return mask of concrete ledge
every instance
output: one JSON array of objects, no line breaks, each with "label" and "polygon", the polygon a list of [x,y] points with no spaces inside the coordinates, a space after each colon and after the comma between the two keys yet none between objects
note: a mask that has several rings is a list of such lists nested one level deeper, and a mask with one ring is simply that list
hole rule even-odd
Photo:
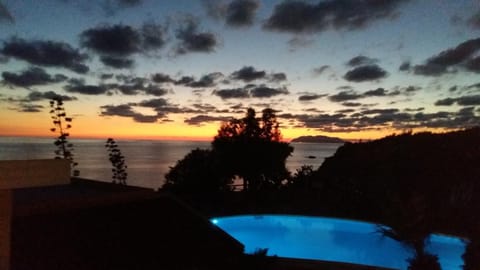
[{"label": "concrete ledge", "polygon": [[49,186],[67,184],[70,182],[70,161],[63,159],[47,159],[43,160],[0,160],[0,189],[12,189],[30,187]]}]

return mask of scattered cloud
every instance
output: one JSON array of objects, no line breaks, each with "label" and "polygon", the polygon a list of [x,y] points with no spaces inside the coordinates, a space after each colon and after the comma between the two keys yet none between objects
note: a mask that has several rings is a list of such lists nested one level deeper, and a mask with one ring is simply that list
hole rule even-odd
[{"label": "scattered cloud", "polygon": [[366,65],[362,66],[356,67],[349,71],[344,75],[344,79],[348,81],[356,82],[360,82],[378,80],[384,78],[388,76],[387,72],[377,65]]},{"label": "scattered cloud", "polygon": [[260,5],[259,0],[234,0],[227,6],[226,13],[226,25],[234,27],[240,27],[251,26],[254,22],[256,12]]},{"label": "scattered cloud", "polygon": [[132,67],[134,62],[130,57],[135,54],[140,53],[144,54],[161,49],[165,44],[165,29],[162,25],[153,23],[144,23],[141,28],[137,29],[127,25],[118,24],[114,25],[102,25],[83,31],[80,35],[80,42],[82,46],[100,55],[100,60],[107,66],[114,68],[128,68]]},{"label": "scattered cloud", "polygon": [[206,123],[215,122],[225,122],[231,119],[231,117],[219,116],[202,115],[198,115],[193,117],[185,119],[184,122],[190,125],[200,126]]},{"label": "scattered cloud", "polygon": [[181,20],[179,28],[176,31],[176,38],[180,41],[177,45],[175,50],[176,54],[180,55],[189,53],[194,52],[203,52],[208,53],[213,52],[219,43],[215,34],[208,32],[199,32],[198,28],[199,24],[199,20],[191,16],[186,16]]},{"label": "scattered cloud", "polygon": [[19,112],[32,113],[42,112],[42,111],[44,108],[44,106],[37,104],[24,103],[20,103],[17,108],[14,109]]},{"label": "scattered cloud", "polygon": [[480,11],[479,11],[474,14],[468,19],[468,23],[472,28],[476,29],[480,29]]},{"label": "scattered cloud", "polygon": [[447,73],[455,72],[457,67],[465,67],[469,70],[479,72],[479,57],[474,55],[480,50],[480,38],[467,40],[454,48],[447,49],[434,56],[433,56],[426,60],[424,64],[414,66],[413,69],[415,75],[432,76],[440,76]]},{"label": "scattered cloud", "polygon": [[49,67],[62,67],[81,74],[87,73],[90,69],[84,63],[89,57],[85,54],[81,53],[66,43],[53,41],[32,40],[28,41],[20,38],[12,38],[5,42],[3,47],[0,51],[4,56],[11,57],[16,59],[25,61],[31,64]]},{"label": "scattered cloud", "polygon": [[132,68],[134,65],[134,61],[131,59],[125,58],[121,58],[109,56],[101,56],[100,59],[101,62],[106,66],[112,67],[117,69]]},{"label": "scattered cloud", "polygon": [[299,96],[298,100],[302,102],[306,102],[316,100],[326,96],[327,95],[311,94],[305,94],[300,96]]},{"label": "scattered cloud", "polygon": [[440,106],[450,106],[456,104],[462,106],[471,106],[480,105],[480,95],[471,95],[467,96],[463,96],[456,98],[447,98],[439,100],[435,102],[435,105]]},{"label": "scattered cloud", "polygon": [[169,76],[169,75],[162,73],[156,73],[151,76],[152,81],[156,83],[172,83],[176,81]]},{"label": "scattered cloud", "polygon": [[230,75],[230,78],[236,80],[241,80],[245,82],[249,82],[260,79],[264,79],[267,75],[265,71],[257,71],[254,67],[250,66],[246,66],[242,68],[241,69],[234,72]]},{"label": "scattered cloud", "polygon": [[11,23],[15,23],[15,19],[14,18],[10,12],[4,4],[0,2],[0,23],[6,22]]},{"label": "scattered cloud", "polygon": [[77,100],[77,98],[73,96],[61,95],[53,91],[42,92],[36,91],[32,91],[34,92],[30,92],[25,100],[31,102],[39,101],[44,100],[53,100],[51,99],[66,101],[70,101]]},{"label": "scattered cloud", "polygon": [[106,85],[86,85],[84,81],[79,79],[71,79],[67,82],[69,83],[63,87],[65,91],[69,92],[70,93],[77,93],[87,95],[97,95],[106,94],[109,89]]},{"label": "scattered cloud", "polygon": [[272,88],[265,86],[261,86],[255,87],[252,89],[250,91],[251,96],[255,98],[268,98],[279,95],[284,95],[289,94],[288,90],[287,89],[283,87],[279,88]]},{"label": "scattered cloud", "polygon": [[378,62],[378,59],[368,57],[361,55],[360,55],[350,59],[347,63],[347,66],[354,67],[368,65],[373,65]]},{"label": "scattered cloud", "polygon": [[9,85],[28,88],[32,86],[39,85],[44,85],[66,81],[67,77],[65,75],[59,74],[52,76],[43,69],[38,67],[31,67],[19,73],[6,72],[2,72],[3,82]]},{"label": "scattered cloud", "polygon": [[214,90],[213,93],[215,95],[225,100],[226,99],[250,98],[250,94],[248,90],[243,88],[236,88],[234,89],[228,89]]},{"label": "scattered cloud", "polygon": [[323,73],[329,69],[330,69],[332,68],[328,65],[322,65],[322,66],[314,68],[312,71],[314,75],[319,76],[323,74]]},{"label": "scattered cloud", "polygon": [[327,0],[316,3],[300,1],[285,1],[276,5],[274,11],[264,24],[264,28],[270,30],[294,33],[307,32],[321,32],[330,29],[336,29],[355,30],[364,28],[381,19],[393,19],[397,13],[397,9],[400,4],[408,1],[404,0],[376,1],[360,0],[344,0],[340,1],[334,0]]},{"label": "scattered cloud", "polygon": [[399,67],[399,71],[409,71],[411,69],[411,65],[410,61],[404,61],[404,63],[403,61]]},{"label": "scattered cloud", "polygon": [[215,20],[224,21],[227,26],[238,28],[241,27],[248,27],[254,24],[255,17],[256,13],[260,5],[260,1],[256,0],[234,0],[229,2],[225,1],[217,0],[203,0],[202,2],[206,10],[208,15]]}]

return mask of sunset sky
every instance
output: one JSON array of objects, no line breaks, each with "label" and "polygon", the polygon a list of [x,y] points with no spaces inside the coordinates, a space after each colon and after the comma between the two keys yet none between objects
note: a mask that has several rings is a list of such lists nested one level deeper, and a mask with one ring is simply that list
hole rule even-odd
[{"label": "sunset sky", "polygon": [[72,137],[94,137],[180,139],[211,139],[222,122],[234,117],[241,117],[249,106],[259,111],[268,107],[276,110],[284,138],[288,139],[302,135],[324,135],[352,139],[370,139],[411,129],[440,131],[480,125],[480,0],[320,0],[302,1],[216,0],[204,1],[182,0],[2,0],[0,4],[0,136],[50,136],[49,99],[62,96],[68,116],[73,116]]}]

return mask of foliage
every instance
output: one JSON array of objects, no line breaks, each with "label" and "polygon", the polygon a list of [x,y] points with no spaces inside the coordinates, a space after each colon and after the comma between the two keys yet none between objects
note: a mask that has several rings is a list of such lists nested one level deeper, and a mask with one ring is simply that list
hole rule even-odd
[{"label": "foliage", "polygon": [[466,248],[464,253],[462,256],[462,258],[464,262],[463,269],[466,270],[474,270],[479,269],[480,261],[480,239],[477,237],[472,237],[468,243],[466,244]]},{"label": "foliage", "polygon": [[441,270],[441,267],[438,260],[438,256],[427,253],[416,253],[414,257],[409,259],[408,260],[409,265],[408,270]]},{"label": "foliage", "polygon": [[66,159],[70,161],[74,176],[79,176],[79,171],[74,168],[79,164],[74,161],[74,153],[73,155],[74,148],[73,143],[68,142],[68,138],[70,135],[68,131],[71,127],[72,118],[67,116],[64,106],[63,101],[58,98],[50,100],[50,113],[52,121],[54,127],[50,129],[54,133],[56,132],[60,135],[55,139],[54,144],[57,148],[54,152],[56,159]]},{"label": "foliage", "polygon": [[231,178],[238,176],[243,179],[243,191],[251,191],[278,187],[288,178],[289,173],[285,166],[285,161],[294,149],[288,143],[282,142],[279,127],[274,111],[270,109],[263,110],[262,117],[256,119],[254,109],[248,108],[245,118],[239,119],[233,119],[223,124],[220,128],[217,135],[212,143],[213,152],[218,156],[222,163],[220,169],[222,174]]},{"label": "foliage", "polygon": [[239,177],[244,180],[244,190],[256,191],[257,190],[278,187],[289,177],[289,173],[285,166],[286,159],[294,149],[289,144],[280,141],[281,137],[277,121],[273,109],[264,109],[262,117],[256,118],[254,109],[248,109],[245,117],[241,119],[233,119],[222,125],[212,143],[212,150],[205,150],[195,149],[167,172],[164,188],[174,190],[188,192],[216,192],[232,190],[231,184],[234,178]]},{"label": "foliage", "polygon": [[287,182],[288,187],[305,188],[311,188],[311,182],[313,178],[314,174],[313,166],[309,165],[304,165],[300,167],[302,168],[297,169],[293,176],[288,179],[288,184]]},{"label": "foliage", "polygon": [[128,168],[125,162],[125,158],[122,154],[117,144],[113,138],[108,138],[105,145],[109,154],[109,159],[113,167],[112,170],[112,182],[124,185],[126,185],[127,176],[128,176],[126,169]]},{"label": "foliage", "polygon": [[170,171],[165,176],[166,182],[163,187],[164,189],[182,192],[211,193],[215,193],[230,190],[231,179],[229,179],[222,177],[218,174],[218,167],[221,166],[219,162],[211,150],[206,150],[197,148],[188,153],[183,159],[179,160],[175,166],[170,168]]}]

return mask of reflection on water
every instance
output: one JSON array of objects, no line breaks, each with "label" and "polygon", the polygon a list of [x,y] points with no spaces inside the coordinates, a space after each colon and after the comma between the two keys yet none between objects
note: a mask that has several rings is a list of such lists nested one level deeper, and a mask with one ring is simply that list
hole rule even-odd
[{"label": "reflection on water", "polygon": [[[294,258],[311,259],[353,263],[399,269],[407,269],[408,265],[407,260],[413,253],[407,247],[379,233],[375,224],[347,220],[316,217],[294,216],[266,215],[261,218],[251,216],[239,216],[215,218],[215,224],[224,230],[245,245],[245,252],[251,253],[260,248],[268,248],[268,255]],[[461,256],[464,252],[465,246],[463,242],[457,238],[435,235],[428,240],[427,249],[438,256],[443,270],[460,270],[463,263]]]},{"label": "reflection on water", "polygon": [[[154,188],[162,187],[164,180],[164,175],[168,172],[170,167],[175,165],[177,161],[181,159],[192,150],[196,148],[210,149],[210,142],[188,141],[158,141],[136,140],[115,140],[126,160],[128,176],[127,183],[131,185]],[[111,166],[105,146],[105,140],[71,140],[74,144],[74,160],[79,163],[78,167],[81,177],[107,181],[111,181]],[[55,157],[53,153],[56,148],[53,144],[53,139],[43,138],[0,137],[0,160],[33,159],[47,159]],[[294,151],[287,161],[287,168],[293,172],[303,165],[310,165],[317,169],[325,158],[332,155],[341,144],[333,144],[293,143]],[[315,159],[307,158],[315,155]]]}]

